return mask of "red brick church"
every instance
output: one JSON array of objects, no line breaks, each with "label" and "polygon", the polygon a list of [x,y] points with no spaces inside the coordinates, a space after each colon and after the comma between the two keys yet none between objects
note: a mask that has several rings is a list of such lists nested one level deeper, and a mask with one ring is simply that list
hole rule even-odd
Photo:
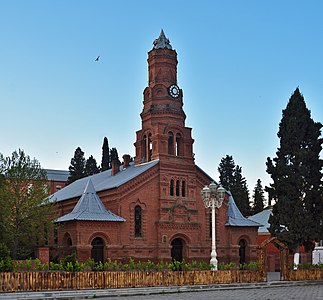
[{"label": "red brick church", "polygon": [[[131,257],[137,260],[197,260],[209,261],[211,249],[211,233],[210,210],[205,208],[200,193],[203,187],[214,180],[195,164],[193,152],[194,140],[191,135],[191,128],[185,126],[186,115],[183,110],[183,91],[177,84],[177,54],[162,30],[160,36],[154,41],[152,50],[148,52],[148,70],[149,82],[143,93],[143,109],[141,115],[141,129],[137,131],[135,146],[136,155],[134,162],[130,162],[130,155],[123,155],[124,162],[115,161],[111,169],[74,182],[53,194],[50,198],[56,202],[60,215],[56,221],[59,226],[51,250],[52,255],[62,257],[72,252],[76,252],[77,258],[83,261],[89,258],[104,262],[108,258],[119,260],[126,260]],[[258,224],[242,216],[231,195],[227,193],[222,207],[216,210],[216,231],[217,253],[219,262],[256,261],[257,235]]]}]

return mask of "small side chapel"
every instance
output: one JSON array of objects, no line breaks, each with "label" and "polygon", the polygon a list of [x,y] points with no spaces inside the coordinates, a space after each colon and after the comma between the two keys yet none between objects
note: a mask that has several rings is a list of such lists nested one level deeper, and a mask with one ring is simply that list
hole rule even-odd
[{"label": "small side chapel", "polygon": [[[209,261],[211,249],[211,223],[210,210],[205,208],[200,192],[204,186],[209,184],[214,180],[195,164],[193,152],[193,140],[190,127],[185,127],[186,116],[183,110],[183,92],[177,83],[177,54],[162,30],[148,54],[148,84],[143,93],[143,109],[141,113],[141,129],[136,132],[135,153],[134,162],[130,162],[130,155],[124,155],[122,164],[118,161],[113,161],[112,169],[76,181],[53,194],[51,198],[56,203],[60,216],[56,221],[59,226],[56,236],[50,248],[51,256],[61,258],[75,251],[79,260],[83,261],[89,258],[103,262],[109,258],[113,260],[127,260],[131,257],[136,260],[169,261],[173,259],[191,261]],[[255,261],[257,254],[257,232],[259,224],[247,219],[241,214],[228,191],[222,206],[216,210],[216,234],[217,254],[219,262],[242,262]]]}]

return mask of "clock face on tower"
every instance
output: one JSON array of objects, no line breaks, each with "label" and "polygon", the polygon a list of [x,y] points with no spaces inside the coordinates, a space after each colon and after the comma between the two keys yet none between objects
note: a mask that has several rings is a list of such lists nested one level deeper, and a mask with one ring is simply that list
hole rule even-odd
[{"label": "clock face on tower", "polygon": [[178,98],[180,94],[180,90],[179,88],[176,84],[172,84],[168,89],[168,91],[171,97],[176,98]]}]

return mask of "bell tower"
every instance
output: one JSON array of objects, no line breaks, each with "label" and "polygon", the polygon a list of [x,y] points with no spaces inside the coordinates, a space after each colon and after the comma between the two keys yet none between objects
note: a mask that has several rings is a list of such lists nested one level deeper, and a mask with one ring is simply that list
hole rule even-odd
[{"label": "bell tower", "polygon": [[183,110],[183,92],[177,84],[177,52],[173,50],[169,40],[162,30],[159,36],[153,43],[153,49],[148,52],[148,86],[144,89],[143,96],[143,110],[141,114],[142,126],[141,130],[137,131],[135,144],[136,152],[135,164],[138,164],[157,159],[163,160],[174,160],[194,164],[193,151],[192,147],[194,141],[191,136],[191,128],[185,127],[185,122],[186,116]]}]

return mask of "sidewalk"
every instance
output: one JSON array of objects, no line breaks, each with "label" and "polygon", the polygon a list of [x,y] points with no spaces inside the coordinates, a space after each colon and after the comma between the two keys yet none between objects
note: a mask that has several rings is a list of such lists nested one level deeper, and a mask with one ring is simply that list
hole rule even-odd
[{"label": "sidewalk", "polygon": [[[52,299],[50,300],[59,299],[87,299],[105,297],[134,296],[147,295],[166,294],[188,292],[210,291],[219,290],[246,289],[263,288],[267,288],[289,286],[321,285],[323,286],[323,281],[266,281],[268,282],[256,283],[240,283],[230,284],[208,285],[184,286],[158,287],[127,288],[115,289],[101,289],[81,290],[59,291],[26,292],[8,293],[0,293],[0,300],[15,299]],[[271,274],[272,278],[278,275],[276,274]]]}]

